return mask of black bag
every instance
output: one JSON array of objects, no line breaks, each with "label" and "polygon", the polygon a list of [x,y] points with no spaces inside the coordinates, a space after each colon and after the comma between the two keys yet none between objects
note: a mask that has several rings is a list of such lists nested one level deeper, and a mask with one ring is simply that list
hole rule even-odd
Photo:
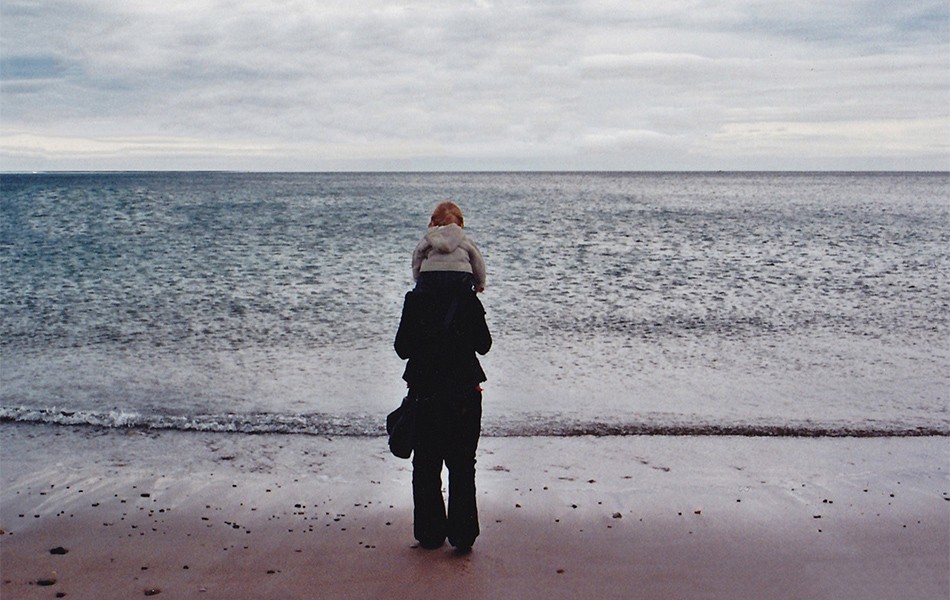
[{"label": "black bag", "polygon": [[413,451],[415,442],[417,400],[411,395],[407,395],[399,407],[388,415],[386,421],[386,426],[389,437],[388,441],[390,450],[396,457],[408,459]]}]

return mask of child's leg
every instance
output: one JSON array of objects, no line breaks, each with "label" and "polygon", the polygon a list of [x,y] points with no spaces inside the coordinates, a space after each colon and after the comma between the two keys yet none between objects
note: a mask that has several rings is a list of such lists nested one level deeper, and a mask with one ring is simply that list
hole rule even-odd
[{"label": "child's leg", "polygon": [[462,289],[468,291],[474,290],[475,284],[474,276],[470,273],[465,272],[447,271],[426,271],[421,273],[416,284],[416,290],[427,291],[456,290]]}]

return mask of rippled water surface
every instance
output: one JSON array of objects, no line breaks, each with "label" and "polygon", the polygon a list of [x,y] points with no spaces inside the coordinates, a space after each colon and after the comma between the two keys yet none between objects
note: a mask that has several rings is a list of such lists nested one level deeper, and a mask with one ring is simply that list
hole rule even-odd
[{"label": "rippled water surface", "polygon": [[466,228],[484,253],[490,277],[483,297],[496,345],[483,362],[490,378],[485,387],[486,427],[498,433],[542,433],[679,428],[683,430],[950,430],[948,411],[950,315],[950,177],[944,174],[322,174],[116,174],[3,175],[0,232],[0,415],[6,418],[206,428],[378,433],[380,418],[402,395],[401,367],[391,347],[403,295],[412,285],[408,259],[435,203],[455,199],[466,214]]}]

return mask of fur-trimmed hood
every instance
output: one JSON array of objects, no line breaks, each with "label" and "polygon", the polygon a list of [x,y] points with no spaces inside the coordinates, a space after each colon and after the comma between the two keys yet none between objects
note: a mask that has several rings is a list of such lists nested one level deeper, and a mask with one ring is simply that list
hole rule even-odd
[{"label": "fur-trimmed hood", "polygon": [[437,252],[447,254],[451,254],[466,240],[466,236],[462,228],[455,223],[443,226],[430,227],[424,237]]}]

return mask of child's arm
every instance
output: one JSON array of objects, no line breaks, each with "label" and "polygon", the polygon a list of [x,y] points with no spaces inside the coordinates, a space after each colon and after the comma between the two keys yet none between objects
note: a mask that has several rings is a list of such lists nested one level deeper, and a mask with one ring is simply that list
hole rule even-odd
[{"label": "child's arm", "polygon": [[422,263],[425,259],[427,257],[430,246],[427,240],[423,238],[416,247],[413,252],[411,265],[412,269],[413,280],[418,282]]},{"label": "child's arm", "polygon": [[486,267],[480,251],[473,243],[468,243],[466,249],[468,252],[474,278],[476,283],[475,288],[476,293],[484,291],[486,284]]}]

